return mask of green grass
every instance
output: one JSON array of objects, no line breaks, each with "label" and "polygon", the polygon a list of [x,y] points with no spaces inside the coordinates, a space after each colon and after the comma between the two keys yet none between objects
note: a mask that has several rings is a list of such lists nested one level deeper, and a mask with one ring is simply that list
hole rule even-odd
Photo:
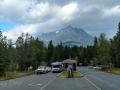
[{"label": "green grass", "polygon": [[[58,75],[62,77],[67,77],[68,75],[67,71],[63,72],[62,72]],[[82,76],[79,72],[74,71],[73,73],[73,77],[77,77]]]},{"label": "green grass", "polygon": [[110,73],[119,74],[120,76],[120,68],[112,68],[111,70],[112,72]]},{"label": "green grass", "polygon": [[106,68],[104,68],[101,70],[109,73],[117,74],[120,75],[120,68],[113,68],[109,69],[108,67],[108,71]]},{"label": "green grass", "polygon": [[[8,72],[8,79],[12,79],[21,77],[30,75],[35,74],[35,71],[28,71],[30,72],[24,71],[20,71],[12,72],[8,71],[7,74]],[[0,76],[0,81],[6,80],[6,74],[2,75],[4,76]]]}]

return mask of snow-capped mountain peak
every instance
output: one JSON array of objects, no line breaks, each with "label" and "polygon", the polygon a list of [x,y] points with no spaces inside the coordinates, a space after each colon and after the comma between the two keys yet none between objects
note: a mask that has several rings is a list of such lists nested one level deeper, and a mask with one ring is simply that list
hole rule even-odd
[{"label": "snow-capped mountain peak", "polygon": [[66,45],[71,46],[76,45],[80,46],[81,45],[86,46],[90,44],[91,45],[93,45],[94,39],[94,38],[83,30],[84,29],[78,28],[74,28],[70,25],[65,28],[60,30],[57,30],[53,32],[45,33],[41,34],[40,38],[39,36],[40,40],[43,40],[45,44],[48,44],[51,39],[53,43],[53,45],[57,45],[62,41],[63,44]]}]

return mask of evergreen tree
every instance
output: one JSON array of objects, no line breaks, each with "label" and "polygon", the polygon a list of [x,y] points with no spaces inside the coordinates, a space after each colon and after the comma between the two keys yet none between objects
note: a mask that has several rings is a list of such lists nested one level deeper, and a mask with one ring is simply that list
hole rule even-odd
[{"label": "evergreen tree", "polygon": [[15,64],[16,60],[15,62],[16,59],[12,57],[15,57],[16,54],[13,52],[14,49],[12,45],[12,39],[9,39],[8,42],[8,46],[7,50],[8,54],[8,60],[10,61],[9,68],[10,72],[11,71],[15,70]]},{"label": "evergreen tree", "polygon": [[17,55],[17,59],[19,68],[19,70],[25,70],[25,59],[24,61],[25,57],[24,53],[25,55],[24,50],[24,33],[22,33],[21,36],[19,36],[16,42]]},{"label": "evergreen tree", "polygon": [[98,53],[98,41],[96,36],[94,39],[93,52],[94,57],[97,57]]},{"label": "evergreen tree", "polygon": [[54,47],[52,43],[52,39],[49,43],[47,51],[47,56],[46,54],[47,60],[47,64],[50,65],[50,60],[54,51]]},{"label": "evergreen tree", "polygon": [[4,67],[5,61],[4,63],[5,60],[3,54],[3,47],[4,49],[3,45],[2,41],[3,43],[2,38],[3,40],[2,32],[0,30],[0,74],[1,76],[4,72]]},{"label": "evergreen tree", "polygon": [[84,52],[83,54],[84,50],[82,46],[79,47],[78,58],[78,63],[84,63]]},{"label": "evergreen tree", "polygon": [[62,45],[62,41],[59,45],[58,43],[57,50],[57,58],[58,56],[57,61],[62,61],[64,58],[63,59],[64,55],[64,49]]},{"label": "evergreen tree", "polygon": [[118,67],[120,67],[120,58],[119,60],[120,56],[120,21],[118,24],[118,30],[115,37],[114,38],[114,45],[115,49],[114,47],[116,57],[115,55],[116,58],[115,61],[115,65]]},{"label": "evergreen tree", "polygon": [[110,45],[107,39],[106,40],[106,35],[103,33],[101,33],[100,37],[98,39],[98,44],[99,48],[98,49],[98,59],[97,57],[98,61],[97,63],[99,64],[103,64],[105,65],[109,64],[110,60]]},{"label": "evergreen tree", "polygon": [[45,49],[43,41],[41,41],[37,38],[35,42],[35,60],[37,68],[41,63],[41,62],[45,62],[46,58],[45,55],[46,57],[46,47]]},{"label": "evergreen tree", "polygon": [[64,53],[64,58],[62,59],[66,60],[64,59],[69,59],[69,54],[71,57],[70,51],[70,47],[69,46],[65,46]]},{"label": "evergreen tree", "polygon": [[0,33],[0,76],[4,73],[8,64],[7,61],[7,54],[6,49],[7,45],[6,47],[6,40],[5,42],[6,38],[7,37],[3,37],[1,30]]}]

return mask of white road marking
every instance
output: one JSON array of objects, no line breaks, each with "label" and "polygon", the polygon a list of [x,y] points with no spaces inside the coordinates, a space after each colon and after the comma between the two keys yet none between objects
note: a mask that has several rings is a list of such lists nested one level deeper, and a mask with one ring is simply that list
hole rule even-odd
[{"label": "white road marking", "polygon": [[36,85],[43,85],[41,84],[37,83],[39,84]]},{"label": "white road marking", "polygon": [[34,86],[38,86],[43,84],[36,83],[34,82],[27,85]]},{"label": "white road marking", "polygon": [[33,85],[31,84],[36,83],[34,82],[27,85]]}]

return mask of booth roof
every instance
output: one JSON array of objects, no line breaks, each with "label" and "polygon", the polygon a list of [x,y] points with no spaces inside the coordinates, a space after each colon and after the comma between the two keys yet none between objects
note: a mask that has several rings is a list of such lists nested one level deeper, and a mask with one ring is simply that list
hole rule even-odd
[{"label": "booth roof", "polygon": [[77,63],[77,61],[75,60],[68,59],[61,62],[62,63]]}]

